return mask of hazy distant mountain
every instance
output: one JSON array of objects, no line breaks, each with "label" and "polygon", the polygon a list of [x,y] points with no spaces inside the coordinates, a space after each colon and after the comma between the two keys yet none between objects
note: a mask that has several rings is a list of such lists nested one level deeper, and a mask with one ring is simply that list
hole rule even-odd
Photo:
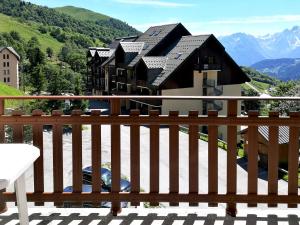
[{"label": "hazy distant mountain", "polygon": [[281,32],[270,35],[258,37],[242,33],[238,33],[227,36],[219,37],[219,39],[225,47],[227,51],[234,59],[238,64],[248,66],[264,59],[292,58],[300,58],[300,26],[296,26],[291,29],[287,29]]},{"label": "hazy distant mountain", "polygon": [[284,81],[291,80],[299,80],[300,78],[300,59],[283,58],[281,59],[271,59],[263,60],[252,65],[250,66],[261,72],[272,76]]}]

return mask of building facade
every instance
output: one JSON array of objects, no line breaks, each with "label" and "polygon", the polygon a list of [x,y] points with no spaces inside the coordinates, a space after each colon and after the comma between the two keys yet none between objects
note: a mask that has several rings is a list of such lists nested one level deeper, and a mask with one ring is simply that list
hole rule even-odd
[{"label": "building facade", "polygon": [[[153,95],[194,96],[241,96],[241,84],[250,80],[246,75],[227,53],[221,43],[212,35],[206,35],[192,36],[189,32],[181,23],[150,27],[146,32],[137,37],[126,39],[119,39],[113,42],[110,47],[111,55],[100,66],[103,72],[102,77],[104,77],[104,85],[100,88],[98,93],[110,95]],[[176,110],[185,115],[189,110],[197,110],[201,114],[205,115],[211,109],[218,110],[220,114],[226,114],[227,110],[226,102],[220,101],[184,101],[174,104],[174,100],[152,101],[145,101],[127,100],[122,102],[122,106],[127,109],[138,108],[143,112],[147,113],[149,109],[158,109],[164,114],[168,114],[169,111]],[[220,128],[219,137],[224,139],[224,131]],[[93,59],[88,59],[88,65]]]},{"label": "building facade", "polygon": [[20,57],[16,51],[11,47],[0,47],[0,81],[8,85],[16,88],[19,89],[19,65]]}]

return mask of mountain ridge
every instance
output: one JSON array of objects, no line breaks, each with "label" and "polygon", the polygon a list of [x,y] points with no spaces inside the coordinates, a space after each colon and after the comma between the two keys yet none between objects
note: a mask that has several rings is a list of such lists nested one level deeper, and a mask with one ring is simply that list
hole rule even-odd
[{"label": "mountain ridge", "polygon": [[265,59],[290,58],[300,58],[300,26],[295,26],[290,29],[286,29],[281,32],[256,37],[250,34],[241,33],[237,33],[226,36],[220,36],[219,39],[220,41],[225,47],[228,52],[234,59],[238,64],[243,65],[249,66],[255,63]]}]

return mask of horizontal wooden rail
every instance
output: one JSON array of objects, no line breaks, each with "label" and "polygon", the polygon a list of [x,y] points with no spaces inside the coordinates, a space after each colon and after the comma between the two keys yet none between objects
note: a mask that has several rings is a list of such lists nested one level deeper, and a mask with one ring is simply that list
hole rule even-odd
[{"label": "horizontal wooden rail", "polygon": [[[83,192],[81,193],[27,193],[28,201],[37,202],[52,202],[58,200],[68,202],[89,202],[112,201],[122,201],[151,202],[185,202],[198,203],[200,202],[205,203],[209,202],[230,203],[272,203],[276,202],[280,204],[291,204],[300,202],[300,196],[284,195],[261,195],[253,194],[249,195],[245,194],[200,194],[190,193],[186,194],[168,193],[87,193]],[[16,199],[15,193],[4,193],[4,196],[7,201],[15,201]]]},{"label": "horizontal wooden rail", "polygon": [[245,117],[234,117],[236,118],[222,116],[216,117],[209,117],[200,115],[197,117],[190,118],[190,117],[184,115],[178,116],[177,120],[170,119],[170,117],[166,115],[161,115],[157,117],[152,118],[146,115],[142,115],[137,118],[132,117],[127,115],[111,116],[98,116],[94,117],[86,115],[81,116],[76,118],[76,119],[71,116],[67,115],[57,117],[46,115],[48,116],[39,116],[41,117],[24,115],[25,116],[14,116],[2,115],[0,118],[0,124],[42,124],[46,125],[59,124],[92,124],[127,125],[175,125],[182,124],[195,125],[199,124],[206,125],[215,125],[220,126],[229,124],[233,126],[241,125],[258,126],[291,126],[300,127],[300,118],[296,117],[295,118],[285,117],[276,118],[262,117],[253,118]]}]

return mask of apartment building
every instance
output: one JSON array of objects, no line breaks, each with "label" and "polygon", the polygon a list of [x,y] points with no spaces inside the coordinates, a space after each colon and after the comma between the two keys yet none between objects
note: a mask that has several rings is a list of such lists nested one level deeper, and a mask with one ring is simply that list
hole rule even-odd
[{"label": "apartment building", "polygon": [[18,89],[19,87],[19,65],[20,57],[16,51],[11,47],[0,47],[0,81],[10,86],[14,87]]},{"label": "apartment building", "polygon": [[[151,27],[144,33],[137,37],[131,38],[131,40],[125,39],[121,39],[115,40],[109,48],[111,52],[111,56],[107,58],[98,68],[102,70],[103,86],[98,89],[98,94],[117,95],[139,95],[204,96],[241,96],[241,83],[251,81],[248,77],[227,53],[222,45],[212,34],[208,35],[204,35],[192,36],[188,30],[180,23]],[[159,109],[163,114],[167,114],[172,110],[178,110],[180,114],[185,114],[191,110],[197,110],[201,114],[206,115],[208,110],[214,109],[219,111],[219,114],[226,114],[227,110],[227,106],[225,102],[221,101],[197,101],[193,100],[180,102],[176,100],[150,101],[138,101],[131,99],[122,102],[122,106],[127,109],[138,108],[143,112],[148,112],[149,109]],[[224,139],[225,128],[220,127],[219,137]],[[87,62],[92,62],[92,56]]]}]

